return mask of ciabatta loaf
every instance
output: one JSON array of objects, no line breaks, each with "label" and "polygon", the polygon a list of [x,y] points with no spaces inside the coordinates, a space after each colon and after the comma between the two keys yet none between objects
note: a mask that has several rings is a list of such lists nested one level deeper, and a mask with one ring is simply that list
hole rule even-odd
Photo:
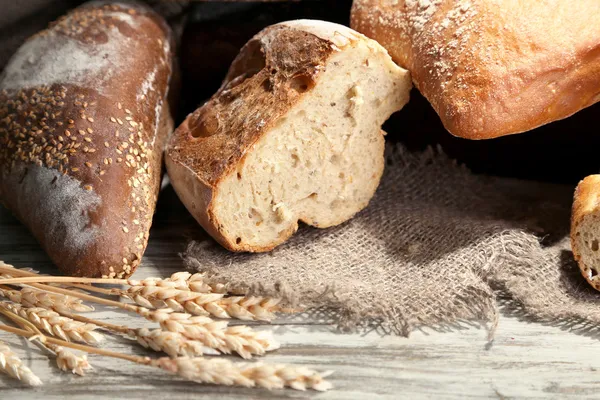
[{"label": "ciabatta loaf", "polygon": [[577,187],[575,193],[571,221],[571,242],[573,254],[575,259],[578,263],[583,275],[590,284],[595,288],[600,290],[600,175],[591,175],[582,180]]},{"label": "ciabatta loaf", "polygon": [[286,240],[298,229],[298,220],[321,229],[342,223],[366,206],[377,188],[384,166],[384,134],[380,125],[395,111],[400,109],[408,100],[411,86],[409,74],[394,64],[384,49],[375,42],[344,26],[314,20],[299,20],[275,25],[264,30],[246,44],[232,66],[221,89],[202,107],[188,117],[172,136],[166,150],[166,164],[172,184],[183,202],[203,227],[226,248],[236,251],[268,251]]},{"label": "ciabatta loaf", "polygon": [[600,100],[600,1],[596,0],[455,0],[354,0],[351,27],[381,43],[401,66],[410,70],[416,86],[434,107],[448,131],[457,136],[473,139],[484,139],[522,132],[568,116]]},{"label": "ciabatta loaf", "polygon": [[173,128],[166,96],[172,69],[170,29],[159,16],[144,6],[122,3],[94,2],[76,9],[45,30],[28,40],[15,54],[0,77],[0,199],[32,232],[58,267],[69,275],[96,277],[123,277],[131,274],[140,262],[146,246],[160,182],[162,154],[167,135]]}]

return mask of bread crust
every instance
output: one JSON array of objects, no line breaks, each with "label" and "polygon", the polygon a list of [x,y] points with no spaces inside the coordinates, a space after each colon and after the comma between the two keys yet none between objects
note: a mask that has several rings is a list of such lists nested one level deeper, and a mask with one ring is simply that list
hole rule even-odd
[{"label": "bread crust", "polygon": [[140,262],[146,246],[161,179],[162,150],[173,125],[166,96],[172,72],[172,38],[168,25],[149,8],[138,4],[94,2],[79,7],[27,41],[10,61],[0,80],[0,199],[30,230],[60,270],[69,275],[95,277],[124,277],[132,274]]},{"label": "bread crust", "polygon": [[485,139],[524,132],[553,121],[565,118],[600,100],[600,27],[597,23],[597,17],[600,13],[600,2],[593,0],[583,0],[579,2],[511,0],[506,1],[430,0],[422,2],[403,0],[392,2],[381,0],[356,0],[353,5],[351,27],[380,42],[400,65],[410,70],[415,84],[421,92],[431,103],[449,132],[460,137],[472,139]]},{"label": "bread crust", "polygon": [[363,36],[339,24],[333,33],[330,24],[313,21],[300,20],[282,23],[267,28],[259,33],[244,46],[233,63],[221,88],[207,103],[190,115],[181,126],[176,129],[168,144],[165,157],[167,169],[174,188],[188,209],[213,238],[229,250],[259,252],[271,250],[292,235],[298,228],[297,222],[282,232],[279,239],[266,246],[259,246],[236,242],[225,235],[215,212],[213,199],[217,197],[220,182],[235,171],[253,145],[262,137],[313,87],[330,56],[359,40],[368,40]]}]

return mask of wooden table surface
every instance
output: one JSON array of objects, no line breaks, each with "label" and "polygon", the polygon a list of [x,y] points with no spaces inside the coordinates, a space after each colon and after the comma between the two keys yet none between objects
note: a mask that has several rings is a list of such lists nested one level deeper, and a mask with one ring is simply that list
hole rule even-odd
[{"label": "wooden table surface", "polygon": [[[569,398],[600,398],[600,345],[598,336],[577,334],[559,327],[543,325],[520,318],[516,312],[505,308],[492,346],[487,345],[485,328],[474,324],[461,323],[444,333],[429,328],[415,332],[408,338],[380,335],[376,332],[345,334],[339,333],[324,313],[315,312],[279,319],[270,325],[262,325],[256,329],[271,329],[283,347],[263,358],[265,362],[302,364],[320,370],[335,370],[330,379],[336,388],[326,393],[230,388],[188,383],[155,369],[139,366],[123,361],[92,355],[89,359],[94,368],[85,378],[63,373],[34,345],[8,334],[0,333],[0,339],[6,342],[45,383],[40,389],[31,389],[0,374],[0,399],[62,399],[69,396],[79,399],[183,399],[294,398],[335,399],[496,398],[500,399]],[[189,239],[201,239],[204,235],[168,188],[161,198],[146,256],[135,277],[166,276],[183,268],[178,255]],[[5,210],[0,207],[0,259],[19,267],[31,267],[47,273],[57,273],[28,231]],[[100,308],[92,316],[114,323],[139,324],[144,322],[128,314]],[[105,348],[147,355],[143,350],[124,339],[110,337]]]}]

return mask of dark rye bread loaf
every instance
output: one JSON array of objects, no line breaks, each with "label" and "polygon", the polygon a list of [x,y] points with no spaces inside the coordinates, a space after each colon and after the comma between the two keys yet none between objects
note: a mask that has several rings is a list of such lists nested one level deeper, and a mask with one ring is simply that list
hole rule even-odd
[{"label": "dark rye bread loaf", "polygon": [[61,271],[70,275],[96,277],[122,277],[130,275],[139,264],[146,246],[160,183],[163,146],[172,127],[167,95],[172,72],[172,40],[169,28],[162,18],[145,6],[127,3],[92,2],[79,7],[27,41],[15,54],[0,77],[0,199],[32,232]]}]

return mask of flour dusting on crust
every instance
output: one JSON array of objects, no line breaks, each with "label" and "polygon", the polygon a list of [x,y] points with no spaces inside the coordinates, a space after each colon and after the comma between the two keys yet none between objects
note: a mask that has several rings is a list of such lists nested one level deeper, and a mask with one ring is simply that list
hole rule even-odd
[{"label": "flour dusting on crust", "polygon": [[59,83],[63,85],[68,84],[79,86],[92,85],[101,90],[101,83],[111,78],[122,66],[130,61],[128,56],[123,50],[123,42],[128,42],[129,38],[121,34],[117,28],[113,27],[103,32],[109,37],[105,44],[99,44],[93,47],[75,38],[52,32],[34,37],[25,43],[16,53],[4,73],[0,86],[5,89],[19,89]]},{"label": "flour dusting on crust", "polygon": [[10,181],[6,186],[14,187],[18,185],[21,189],[14,191],[18,194],[17,203],[20,216],[27,215],[28,226],[43,226],[46,233],[46,245],[48,246],[74,249],[74,253],[85,251],[96,239],[100,235],[101,227],[90,224],[90,214],[101,205],[101,198],[93,191],[85,190],[82,186],[81,182],[54,169],[32,165],[25,166],[21,165],[6,178]]}]

